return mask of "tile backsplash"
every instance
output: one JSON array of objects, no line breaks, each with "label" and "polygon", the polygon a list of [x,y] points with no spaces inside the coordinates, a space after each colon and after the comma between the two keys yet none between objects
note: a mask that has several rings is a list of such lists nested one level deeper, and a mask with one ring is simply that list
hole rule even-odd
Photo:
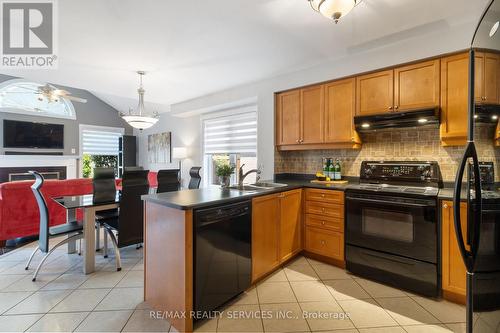
[{"label": "tile backsplash", "polygon": [[[439,135],[439,128],[408,128],[403,130],[393,129],[383,130],[361,134],[363,144],[361,149],[314,150],[300,151],[275,151],[275,173],[303,173],[312,174],[322,169],[322,157],[340,158],[342,162],[342,172],[344,176],[359,176],[361,161],[366,160],[400,160],[404,161],[415,160],[431,160],[439,163],[444,181],[454,181],[458,166],[462,158],[464,147],[442,147]],[[479,155],[481,161],[495,161],[495,175],[496,181],[500,181],[500,148],[493,145],[495,126],[481,124],[476,126],[475,138]]]}]

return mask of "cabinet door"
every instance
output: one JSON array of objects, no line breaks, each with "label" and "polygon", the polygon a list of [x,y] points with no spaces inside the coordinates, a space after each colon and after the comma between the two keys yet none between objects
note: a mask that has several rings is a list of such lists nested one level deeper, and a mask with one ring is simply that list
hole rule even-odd
[{"label": "cabinet door", "polygon": [[394,71],[394,107],[395,111],[416,109],[428,107],[435,107],[439,106],[440,88],[440,60],[433,60],[397,68]]},{"label": "cabinet door", "polygon": [[322,85],[318,85],[309,88],[301,89],[301,118],[302,128],[301,143],[310,144],[320,143],[324,142],[324,90]]},{"label": "cabinet door", "polygon": [[252,280],[254,281],[272,270],[280,264],[279,249],[279,231],[280,209],[280,199],[278,194],[271,195],[254,198],[252,201]]},{"label": "cabinet door", "polygon": [[498,104],[499,102],[498,81],[499,75],[499,67],[500,60],[499,55],[490,53],[484,53],[484,70],[483,74],[484,78],[483,95],[483,103],[492,104]]},{"label": "cabinet door", "polygon": [[300,90],[295,90],[293,91],[277,94],[276,121],[276,130],[277,136],[276,141],[278,145],[285,145],[298,144],[300,137],[301,106],[300,99]]},{"label": "cabinet door", "polygon": [[339,261],[344,261],[344,237],[343,233],[338,232],[334,232],[329,230],[306,226],[305,237],[305,249],[310,252],[338,260]]},{"label": "cabinet door", "polygon": [[[456,300],[456,296],[465,296],[466,290],[466,270],[459,249],[455,233],[453,207],[453,203],[450,201],[443,201],[442,204],[442,286],[443,290],[452,293]],[[461,214],[462,230],[465,236],[467,225],[467,207],[466,203],[462,203],[460,209]]]},{"label": "cabinet door", "polygon": [[281,194],[280,199],[280,209],[281,213],[280,220],[280,258],[282,262],[287,260],[302,250],[301,241],[301,235],[302,231],[301,216],[302,190],[298,189],[299,190],[288,191]]},{"label": "cabinet door", "polygon": [[325,85],[325,143],[345,143],[350,142],[359,144],[361,142],[360,138],[354,130],[354,126],[353,119],[355,115],[355,101],[356,97],[355,90],[355,79],[351,78],[330,83]]},{"label": "cabinet door", "polygon": [[495,144],[497,147],[500,146],[500,121],[498,121],[497,124],[495,132]]},{"label": "cabinet door", "polygon": [[357,84],[356,89],[356,105],[357,115],[363,116],[366,115],[379,114],[393,111],[393,97],[394,93],[393,78],[393,70],[388,70],[356,77]]},{"label": "cabinet door", "polygon": [[441,120],[440,133],[442,144],[446,146],[461,145],[465,145],[467,134],[468,74],[469,55],[466,53],[443,58],[441,60]]}]

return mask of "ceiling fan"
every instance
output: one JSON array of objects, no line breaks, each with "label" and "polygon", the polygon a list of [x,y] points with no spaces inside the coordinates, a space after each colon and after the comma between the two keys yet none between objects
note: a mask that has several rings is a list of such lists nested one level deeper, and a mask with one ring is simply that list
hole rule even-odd
[{"label": "ceiling fan", "polygon": [[[54,102],[59,102],[61,98],[76,102],[85,103],[88,101],[83,98],[72,96],[71,93],[65,90],[57,88],[47,83],[48,84],[38,86],[35,90],[33,87],[18,86],[16,90],[2,92],[5,93],[13,93],[17,94],[22,93],[27,93],[36,94],[39,101],[43,101],[45,98],[49,103]],[[17,89],[22,89],[26,91],[21,91],[17,90]]]}]

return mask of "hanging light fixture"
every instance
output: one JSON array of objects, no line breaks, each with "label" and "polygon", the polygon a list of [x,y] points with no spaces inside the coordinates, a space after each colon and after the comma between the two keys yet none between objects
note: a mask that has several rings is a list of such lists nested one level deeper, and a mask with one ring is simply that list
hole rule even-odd
[{"label": "hanging light fixture", "polygon": [[147,116],[145,110],[144,101],[144,97],[145,91],[143,87],[142,79],[145,74],[145,71],[138,71],[137,73],[140,78],[140,86],[138,90],[139,98],[138,106],[136,114],[133,113],[131,108],[128,115],[122,115],[122,117],[129,125],[133,127],[141,130],[146,129],[151,127],[158,122],[160,116],[156,113],[153,113],[153,116]]},{"label": "hanging light fixture", "polygon": [[340,18],[345,16],[358,4],[363,0],[307,0],[310,4],[312,9],[320,13],[324,16],[335,21],[336,24]]}]

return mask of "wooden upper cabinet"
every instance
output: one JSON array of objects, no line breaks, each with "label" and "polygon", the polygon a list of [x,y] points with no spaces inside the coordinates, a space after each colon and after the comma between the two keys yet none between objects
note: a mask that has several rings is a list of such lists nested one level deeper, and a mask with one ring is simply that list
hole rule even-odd
[{"label": "wooden upper cabinet", "polygon": [[325,91],[325,143],[349,143],[360,144],[361,140],[354,128],[354,124],[353,120],[355,115],[356,83],[355,77],[326,84],[324,87]]},{"label": "wooden upper cabinet", "polygon": [[468,53],[464,53],[447,57],[441,59],[441,118],[440,135],[443,146],[464,145],[467,137],[467,130],[468,80],[468,71],[469,57]]},{"label": "wooden upper cabinet", "polygon": [[394,69],[394,111],[418,109],[429,107],[438,107],[440,103],[440,59],[423,62],[401,67]]},{"label": "wooden upper cabinet", "polygon": [[495,144],[497,147],[500,146],[500,121],[498,121],[497,124],[495,132]]},{"label": "wooden upper cabinet", "polygon": [[280,219],[280,258],[281,262],[288,260],[296,254],[301,251],[302,247],[302,217],[302,192],[301,188],[296,190],[288,191],[281,194],[280,199],[280,210],[281,214]]},{"label": "wooden upper cabinet", "polygon": [[393,101],[394,93],[393,80],[394,72],[393,69],[364,75],[356,77],[356,114],[361,116],[391,112],[393,109]]},{"label": "wooden upper cabinet", "polygon": [[312,87],[301,89],[300,93],[301,95],[301,124],[302,130],[301,132],[300,143],[307,144],[315,144],[324,142],[324,89],[322,85],[318,85]]},{"label": "wooden upper cabinet", "polygon": [[479,52],[475,53],[475,99],[476,103],[487,104],[499,104],[499,83],[500,57],[498,54]]},{"label": "wooden upper cabinet", "polygon": [[272,270],[280,264],[279,247],[279,237],[280,233],[279,229],[280,213],[280,201],[279,194],[273,194],[254,198],[252,201],[252,281],[254,281]]},{"label": "wooden upper cabinet", "polygon": [[[442,288],[445,291],[443,296],[451,300],[463,302],[465,300],[466,288],[466,269],[461,256],[455,233],[453,207],[452,201],[443,201],[442,204]],[[465,236],[467,221],[467,207],[466,203],[462,203],[460,207],[462,230]]]},{"label": "wooden upper cabinet", "polygon": [[300,139],[301,133],[301,93],[299,89],[287,92],[277,94],[276,113],[276,143],[279,145],[289,145],[298,144]]}]

